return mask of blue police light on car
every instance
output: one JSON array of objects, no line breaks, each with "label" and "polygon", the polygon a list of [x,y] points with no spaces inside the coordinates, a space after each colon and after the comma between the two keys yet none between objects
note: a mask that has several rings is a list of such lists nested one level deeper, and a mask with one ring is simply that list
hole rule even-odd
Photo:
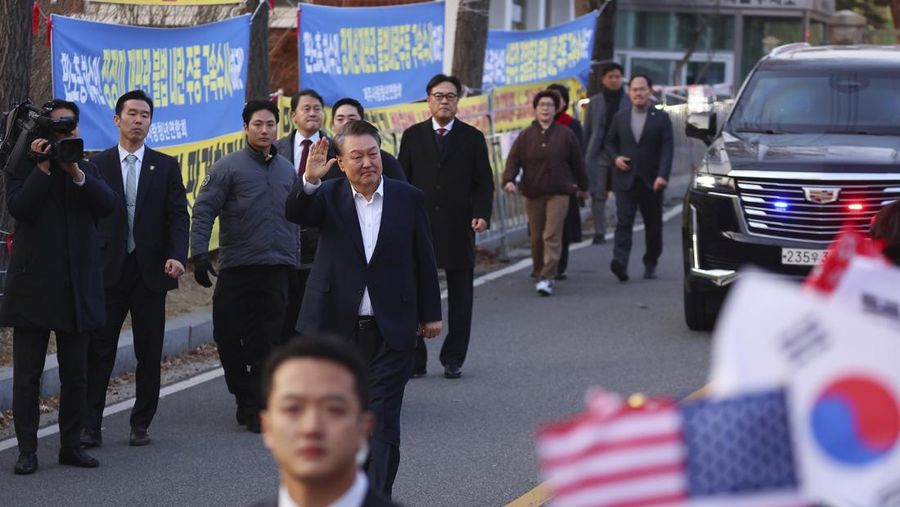
[{"label": "blue police light on car", "polygon": [[777,201],[773,203],[773,206],[777,209],[783,211],[783,210],[787,210],[789,208],[789,204],[787,202],[781,201]]}]

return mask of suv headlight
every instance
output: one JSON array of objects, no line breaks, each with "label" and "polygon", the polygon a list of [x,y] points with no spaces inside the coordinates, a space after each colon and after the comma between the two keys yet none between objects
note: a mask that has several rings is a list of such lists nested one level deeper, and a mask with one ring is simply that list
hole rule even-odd
[{"label": "suv headlight", "polygon": [[695,189],[707,191],[714,190],[728,192],[734,192],[735,187],[733,179],[727,176],[714,175],[706,173],[698,173],[694,178],[691,186]]}]

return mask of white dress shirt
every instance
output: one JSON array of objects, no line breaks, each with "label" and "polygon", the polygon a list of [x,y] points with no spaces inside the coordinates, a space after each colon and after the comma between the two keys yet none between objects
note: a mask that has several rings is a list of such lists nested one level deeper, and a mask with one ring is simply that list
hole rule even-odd
[{"label": "white dress shirt", "polygon": [[118,149],[120,164],[120,168],[122,176],[123,194],[128,190],[124,187],[127,183],[127,168],[125,159],[129,154],[133,154],[137,159],[135,163],[136,169],[136,176],[138,183],[140,179],[141,167],[145,151],[145,145],[142,144],[140,148],[133,153],[128,152],[127,150],[120,145],[118,145]]},{"label": "white dress shirt", "polygon": [[294,152],[294,167],[295,171],[299,172],[300,164],[302,156],[302,141],[308,139],[312,142],[308,150],[312,150],[312,144],[315,144],[320,138],[320,132],[316,131],[313,135],[308,138],[303,137],[303,136],[298,130],[294,138],[294,144],[293,148]]},{"label": "white dress shirt", "polygon": [[443,128],[447,131],[443,134],[446,135],[451,131],[453,126],[455,122],[455,118],[451,120],[448,124],[442,127],[438,123],[436,119],[432,116],[432,124],[433,130],[437,133],[439,128]]},{"label": "white dress shirt", "polygon": [[[364,195],[358,192],[350,185],[356,209],[365,252],[366,261],[369,262],[375,249],[380,229],[383,207],[384,186],[383,188],[383,177],[371,199],[367,200]],[[367,286],[358,308],[358,316],[375,316]],[[321,181],[314,185],[309,182],[304,174],[304,192],[309,195],[313,194],[317,188],[321,185]]]},{"label": "white dress shirt", "polygon": [[[355,479],[351,487],[339,498],[334,502],[329,505],[329,507],[361,507],[365,499],[368,487],[368,481],[365,475],[358,471]],[[303,507],[295,503],[291,498],[286,487],[282,485],[279,489],[278,502],[278,507]]]}]

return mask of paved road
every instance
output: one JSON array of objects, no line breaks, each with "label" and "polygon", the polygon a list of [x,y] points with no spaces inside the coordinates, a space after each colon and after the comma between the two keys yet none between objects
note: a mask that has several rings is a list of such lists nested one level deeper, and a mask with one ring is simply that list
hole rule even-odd
[{"label": "paved road", "polygon": [[[688,331],[682,319],[679,232],[677,217],[665,226],[665,251],[657,281],[640,279],[639,262],[633,264],[633,281],[620,285],[607,270],[612,246],[589,246],[573,253],[568,280],[557,284],[557,294],[550,298],[538,298],[524,269],[477,287],[473,342],[462,380],[443,380],[437,356],[439,342],[432,342],[428,377],[411,380],[404,405],[401,467],[395,489],[395,499],[409,506],[495,506],[511,501],[539,484],[533,453],[533,434],[538,425],[580,410],[585,389],[596,384],[624,392],[685,396],[703,384],[708,370],[710,335]],[[232,402],[221,377],[164,397],[151,432],[154,444],[140,449],[127,447],[127,411],[106,418],[103,447],[93,453],[103,464],[98,470],[81,470],[55,464],[58,434],[42,438],[39,451],[40,469],[36,475],[21,477],[11,474],[17,450],[0,451],[0,489],[3,505],[198,505],[245,506],[276,491],[278,481],[275,468],[258,435],[249,434],[234,423]],[[638,260],[643,248],[642,234],[637,234],[635,245]]]}]

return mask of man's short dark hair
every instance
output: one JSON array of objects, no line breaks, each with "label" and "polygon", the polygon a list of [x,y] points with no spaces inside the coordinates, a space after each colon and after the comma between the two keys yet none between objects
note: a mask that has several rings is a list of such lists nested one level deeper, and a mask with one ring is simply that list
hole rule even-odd
[{"label": "man's short dark hair", "polygon": [[60,99],[53,99],[46,102],[43,106],[44,109],[49,109],[51,112],[58,109],[66,109],[72,111],[74,115],[76,123],[78,123],[79,117],[79,109],[77,105],[73,102]]},{"label": "man's short dark hair", "polygon": [[634,80],[640,78],[642,78],[646,80],[647,86],[652,92],[653,84],[651,79],[648,75],[644,74],[636,74],[632,76],[631,77],[628,82],[629,86],[630,87]]},{"label": "man's short dark hair", "polygon": [[151,118],[152,116],[154,107],[152,99],[142,90],[136,89],[127,92],[118,98],[115,109],[115,114],[120,117],[126,101],[131,100],[138,100],[146,102],[149,105]]},{"label": "man's short dark hair", "polygon": [[364,109],[362,105],[358,100],[349,97],[345,97],[338,100],[333,104],[332,109],[332,113],[331,117],[333,122],[333,120],[337,110],[342,106],[349,105],[354,107],[358,112],[361,118],[365,117],[364,116]]},{"label": "man's short dark hair", "polygon": [[298,92],[292,96],[290,105],[292,112],[296,110],[298,104],[301,97],[306,96],[310,96],[318,100],[323,108],[325,107],[324,100],[322,96],[317,92],[313,89],[305,89]]},{"label": "man's short dark hair", "polygon": [[617,70],[624,75],[624,68],[619,63],[615,62],[609,62],[604,64],[600,69],[600,76],[602,77],[611,72]]},{"label": "man's short dark hair", "polygon": [[537,92],[533,98],[533,108],[537,108],[539,101],[543,98],[550,98],[553,100],[556,110],[558,110],[560,106],[562,98],[556,90],[545,89]]},{"label": "man's short dark hair", "polygon": [[369,135],[375,139],[379,147],[381,146],[381,138],[377,128],[370,123],[364,120],[353,120],[343,125],[334,137],[333,142],[336,154],[343,155],[343,143],[346,137],[352,137]]},{"label": "man's short dark hair", "polygon": [[555,91],[559,94],[561,98],[563,103],[567,105],[570,103],[570,96],[568,87],[557,83],[555,83],[548,86],[547,89]]},{"label": "man's short dark hair", "polygon": [[310,337],[298,335],[293,338],[287,343],[273,351],[267,360],[263,370],[262,387],[263,403],[267,406],[269,397],[272,391],[274,376],[278,368],[286,362],[295,359],[317,359],[338,364],[348,370],[354,378],[354,390],[359,402],[362,411],[366,411],[368,407],[368,382],[366,365],[355,348],[345,340],[335,337],[328,336],[320,337]]},{"label": "man's short dark hair", "polygon": [[454,85],[456,89],[457,95],[461,95],[462,91],[462,85],[460,79],[455,76],[450,75],[446,75],[441,73],[436,75],[430,79],[426,86],[426,92],[429,96],[431,94],[431,90],[436,86],[444,82],[448,82]]},{"label": "man's short dark hair", "polygon": [[249,124],[251,118],[254,113],[260,110],[266,110],[270,111],[274,114],[276,123],[279,121],[279,112],[277,106],[272,102],[268,100],[257,99],[248,101],[245,106],[242,113],[243,122],[245,125]]}]

